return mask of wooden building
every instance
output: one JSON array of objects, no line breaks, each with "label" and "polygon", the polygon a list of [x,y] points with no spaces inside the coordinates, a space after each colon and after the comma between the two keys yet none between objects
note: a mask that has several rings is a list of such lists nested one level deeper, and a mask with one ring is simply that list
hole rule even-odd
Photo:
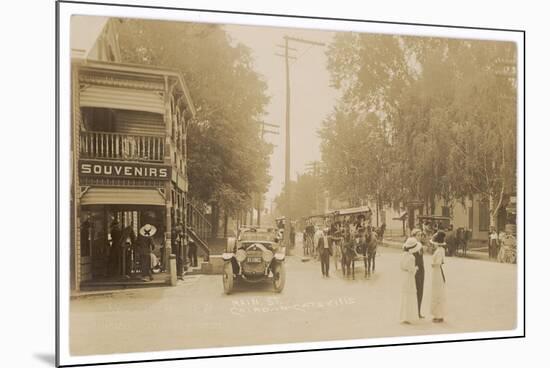
[{"label": "wooden building", "polygon": [[[204,252],[208,253],[207,243],[195,232],[188,230],[187,223],[194,209],[188,205],[187,156],[187,126],[196,113],[190,93],[181,74],[175,71],[150,66],[121,64],[115,20],[97,17],[72,17],[72,82],[72,116],[71,147],[72,175],[71,218],[72,222],[71,271],[71,289],[76,290],[88,282],[115,276],[128,277],[126,269],[133,266],[115,267],[114,274],[110,262],[110,253],[113,246],[112,233],[113,224],[118,223],[121,231],[127,230],[137,234],[140,227],[147,222],[158,228],[155,237],[156,251],[160,258],[168,259],[173,243],[171,236],[172,227],[179,223],[183,224],[188,236],[195,237]],[[124,260],[133,263],[134,257],[124,255]],[[98,32],[94,39],[90,34],[91,30]],[[78,35],[85,36],[78,45]]]}]

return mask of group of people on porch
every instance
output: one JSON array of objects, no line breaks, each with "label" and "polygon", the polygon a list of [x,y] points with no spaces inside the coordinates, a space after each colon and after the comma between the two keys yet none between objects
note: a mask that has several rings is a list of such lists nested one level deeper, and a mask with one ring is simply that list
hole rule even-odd
[{"label": "group of people on porch", "polygon": [[[123,228],[116,218],[111,224],[109,237],[110,243],[108,261],[109,276],[122,276],[126,278],[139,274],[143,281],[153,281],[153,273],[165,271],[167,265],[164,235],[152,223],[146,223],[135,233],[133,223]],[[184,241],[184,228],[181,222],[172,227],[171,240],[171,253],[175,255],[176,261],[177,276],[182,280],[184,259],[182,246]],[[188,256],[191,262],[191,266],[198,266],[197,257],[197,245],[191,237],[187,241]]]}]

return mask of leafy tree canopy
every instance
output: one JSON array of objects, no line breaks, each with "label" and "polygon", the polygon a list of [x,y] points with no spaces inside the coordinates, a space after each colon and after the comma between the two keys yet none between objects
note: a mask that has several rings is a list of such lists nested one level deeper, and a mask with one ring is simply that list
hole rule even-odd
[{"label": "leafy tree canopy", "polygon": [[182,73],[191,92],[198,114],[188,127],[188,172],[191,195],[204,201],[222,204],[228,209],[235,210],[245,207],[250,201],[251,193],[265,193],[271,179],[268,174],[269,158],[272,148],[260,138],[260,125],[265,107],[269,100],[266,94],[266,83],[254,70],[250,50],[241,44],[232,45],[232,41],[220,25],[131,19],[123,19],[118,27],[123,62],[154,65],[178,70]]}]

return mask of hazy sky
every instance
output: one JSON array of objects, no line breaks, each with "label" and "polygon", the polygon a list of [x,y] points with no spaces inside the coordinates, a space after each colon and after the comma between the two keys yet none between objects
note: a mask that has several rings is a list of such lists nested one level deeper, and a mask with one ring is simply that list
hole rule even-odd
[{"label": "hazy sky", "polygon": [[[291,102],[291,163],[290,171],[292,180],[296,178],[296,173],[304,173],[307,163],[320,159],[319,142],[317,132],[326,116],[333,110],[339,93],[329,86],[329,74],[326,68],[326,47],[316,46],[289,41],[289,47],[297,49],[290,54],[298,57],[297,61],[291,60],[290,68]],[[280,135],[266,134],[265,139],[276,145],[271,160],[271,174],[273,178],[267,196],[266,207],[281,190],[284,184],[285,170],[285,69],[284,58],[276,56],[275,53],[284,53],[284,49],[276,45],[285,45],[282,37],[286,35],[329,44],[334,34],[333,32],[284,28],[228,25],[225,28],[233,40],[249,47],[255,60],[255,70],[263,76],[268,85],[268,94],[271,98],[264,122],[280,125]]]}]

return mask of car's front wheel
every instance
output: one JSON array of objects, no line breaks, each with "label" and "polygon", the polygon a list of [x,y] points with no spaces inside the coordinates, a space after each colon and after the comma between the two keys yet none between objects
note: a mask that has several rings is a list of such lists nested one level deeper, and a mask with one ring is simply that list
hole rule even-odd
[{"label": "car's front wheel", "polygon": [[275,291],[275,292],[280,293],[284,288],[285,283],[286,279],[286,275],[285,268],[283,263],[278,263],[273,267],[272,271],[273,275],[273,283]]},{"label": "car's front wheel", "polygon": [[232,291],[234,286],[234,277],[233,268],[231,262],[227,262],[224,264],[223,275],[223,281],[224,293],[229,295]]}]

